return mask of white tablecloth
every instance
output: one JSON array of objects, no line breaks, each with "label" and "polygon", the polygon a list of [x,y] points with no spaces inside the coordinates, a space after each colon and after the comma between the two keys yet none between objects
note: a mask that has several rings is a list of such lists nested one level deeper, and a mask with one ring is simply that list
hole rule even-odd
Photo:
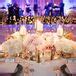
[{"label": "white tablecloth", "polygon": [[3,73],[14,73],[15,69],[16,69],[17,65],[16,63],[0,63],[0,74]]},{"label": "white tablecloth", "polygon": [[76,63],[71,62],[66,64],[68,68],[68,70],[69,70],[71,74],[76,74]]}]

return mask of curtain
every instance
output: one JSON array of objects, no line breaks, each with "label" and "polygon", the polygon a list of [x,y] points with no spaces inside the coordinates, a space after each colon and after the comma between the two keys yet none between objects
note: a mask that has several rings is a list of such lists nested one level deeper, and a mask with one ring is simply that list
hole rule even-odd
[{"label": "curtain", "polygon": [[[31,6],[32,10],[33,8],[34,2],[35,0],[12,0],[12,3],[17,3],[19,6],[20,7],[24,10],[24,14],[26,14],[26,3],[28,3],[29,2]],[[36,0],[38,2],[38,6],[43,10],[46,3],[49,2],[53,2],[54,1],[55,4],[59,4],[61,0]]]}]

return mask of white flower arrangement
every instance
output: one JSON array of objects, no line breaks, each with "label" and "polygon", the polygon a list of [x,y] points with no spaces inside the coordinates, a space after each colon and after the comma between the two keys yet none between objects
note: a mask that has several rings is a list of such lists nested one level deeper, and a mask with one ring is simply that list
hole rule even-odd
[{"label": "white flower arrangement", "polygon": [[5,52],[7,52],[11,54],[18,53],[22,51],[22,41],[20,40],[14,39],[10,39],[2,43],[2,50]]},{"label": "white flower arrangement", "polygon": [[76,47],[76,42],[75,42],[71,40],[69,40],[63,37],[60,39],[57,35],[56,33],[43,33],[40,35],[36,33],[34,34],[30,34],[26,33],[26,30],[24,34],[23,30],[21,33],[18,31],[14,33],[15,34],[10,35],[14,37],[7,40],[8,41],[3,42],[1,46],[2,46],[2,50],[5,52],[8,52],[12,54],[13,53],[18,53],[22,51],[22,49],[26,48],[26,50],[31,51],[37,51],[35,50],[45,51],[45,47],[51,45],[49,46],[54,45],[55,45],[57,52],[58,50],[63,51],[67,53],[71,52],[76,51],[75,45]]}]

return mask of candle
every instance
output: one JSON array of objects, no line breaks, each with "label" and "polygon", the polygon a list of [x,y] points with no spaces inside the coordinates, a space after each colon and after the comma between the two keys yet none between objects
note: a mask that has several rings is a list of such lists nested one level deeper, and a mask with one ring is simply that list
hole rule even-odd
[{"label": "candle", "polygon": [[61,25],[60,24],[57,30],[57,35],[59,36],[63,36],[63,29]]},{"label": "candle", "polygon": [[43,23],[42,25],[41,21],[37,20],[36,19],[35,26],[37,32],[42,32],[43,30]]}]

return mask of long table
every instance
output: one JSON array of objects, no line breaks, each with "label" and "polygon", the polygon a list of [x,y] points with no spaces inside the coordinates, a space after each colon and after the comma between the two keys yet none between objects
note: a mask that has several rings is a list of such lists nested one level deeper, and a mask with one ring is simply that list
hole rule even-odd
[{"label": "long table", "polygon": [[68,69],[69,70],[71,74],[76,75],[76,63],[71,62],[66,64]]},{"label": "long table", "polygon": [[14,73],[17,66],[17,63],[0,63],[0,76],[11,76],[12,73]]}]

